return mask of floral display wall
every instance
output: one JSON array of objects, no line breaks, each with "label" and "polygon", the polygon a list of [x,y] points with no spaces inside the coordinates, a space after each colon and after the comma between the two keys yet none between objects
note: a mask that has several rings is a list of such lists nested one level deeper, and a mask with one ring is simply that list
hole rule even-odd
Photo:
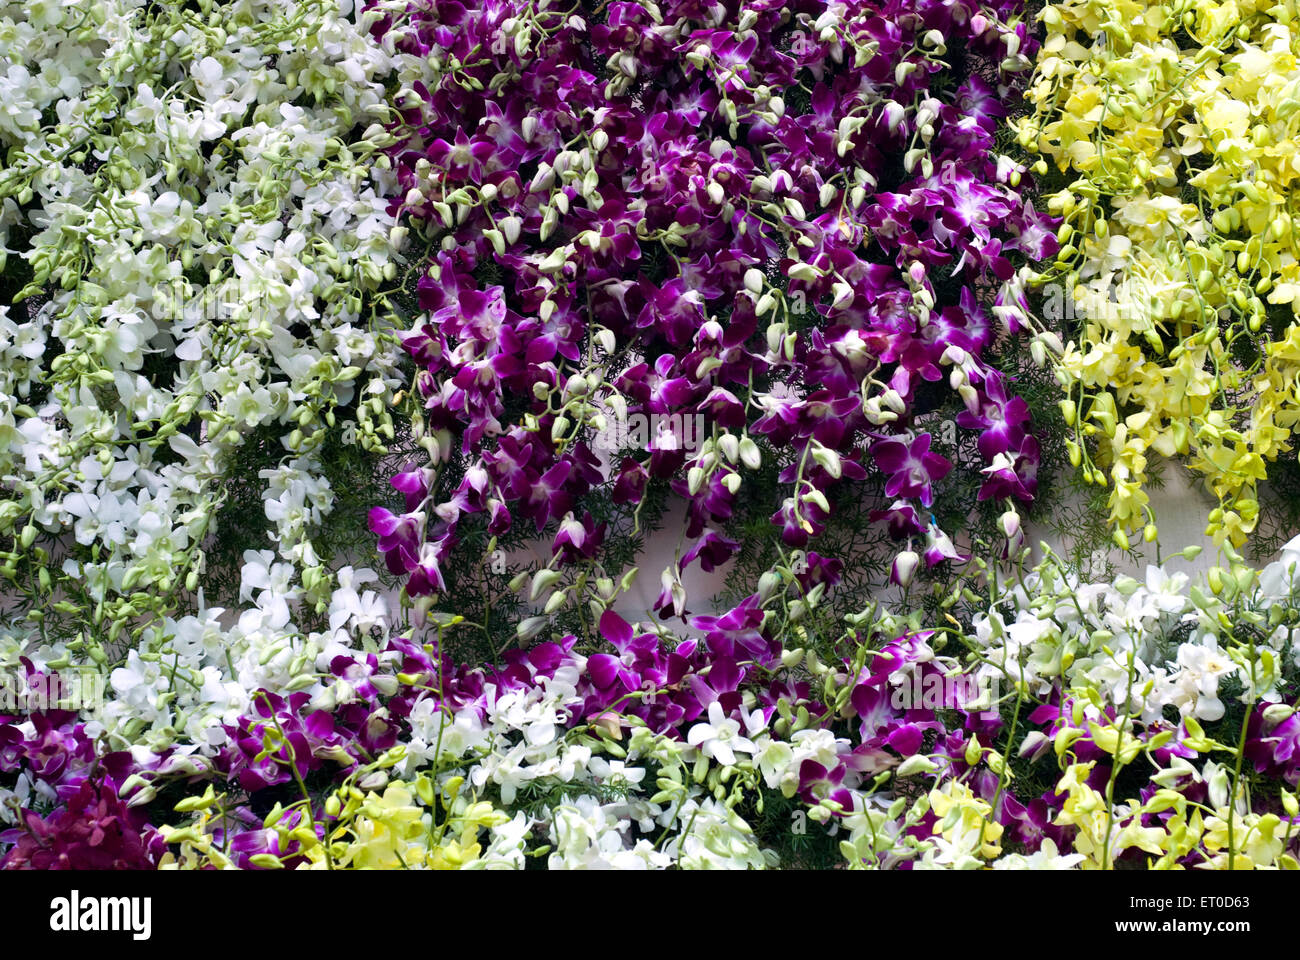
[{"label": "floral display wall", "polygon": [[969,0],[367,0],[96,0],[0,4],[0,869],[1300,869],[1300,471],[1292,434],[1300,420],[1300,265],[1293,183],[1300,177],[1300,29],[1293,1]]}]

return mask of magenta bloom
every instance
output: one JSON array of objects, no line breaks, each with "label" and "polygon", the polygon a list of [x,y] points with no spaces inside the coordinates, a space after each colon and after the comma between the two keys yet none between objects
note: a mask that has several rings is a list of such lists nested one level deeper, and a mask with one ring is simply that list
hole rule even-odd
[{"label": "magenta bloom", "polygon": [[129,809],[118,797],[118,787],[110,777],[97,781],[85,780],[64,806],[44,819],[29,810],[24,812],[16,844],[0,861],[0,869],[71,870],[152,870],[165,848],[160,834],[146,822],[142,811]]},{"label": "magenta bloom", "polygon": [[1257,708],[1249,720],[1246,755],[1254,764],[1257,771],[1280,777],[1293,786],[1300,782],[1300,715],[1294,714],[1279,722],[1271,723],[1263,718],[1263,708]]},{"label": "magenta bloom", "polygon": [[991,375],[977,392],[978,398],[976,410],[964,410],[957,415],[956,423],[960,426],[979,431],[978,449],[986,459],[991,460],[999,453],[1018,452],[1025,437],[1029,414],[1028,405],[1021,397],[1007,397],[1004,379],[998,375]]},{"label": "magenta bloom", "polygon": [[918,497],[923,506],[929,507],[933,501],[932,482],[943,478],[952,468],[952,463],[942,456],[930,452],[931,435],[923,432],[908,442],[901,440],[884,440],[872,446],[871,453],[880,469],[889,476],[884,490],[887,497]]}]

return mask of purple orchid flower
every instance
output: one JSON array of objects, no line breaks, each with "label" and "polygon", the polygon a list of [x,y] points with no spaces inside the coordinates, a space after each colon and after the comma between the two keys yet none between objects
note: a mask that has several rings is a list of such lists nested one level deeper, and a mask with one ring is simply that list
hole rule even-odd
[{"label": "purple orchid flower", "polygon": [[930,452],[931,435],[923,432],[908,442],[900,440],[884,440],[872,446],[871,453],[878,466],[889,476],[885,488],[885,495],[891,497],[918,497],[923,506],[928,507],[933,503],[932,483],[943,478],[952,468],[952,464],[946,458]]}]

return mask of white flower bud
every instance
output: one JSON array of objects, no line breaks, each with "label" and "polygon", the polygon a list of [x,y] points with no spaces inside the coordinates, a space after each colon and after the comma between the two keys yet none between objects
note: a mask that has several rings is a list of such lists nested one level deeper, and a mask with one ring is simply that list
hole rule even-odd
[{"label": "white flower bud", "polygon": [[881,399],[883,403],[900,415],[906,412],[906,403],[896,389],[890,388],[882,394]]},{"label": "white flower bud", "polygon": [[927,774],[932,773],[938,769],[937,765],[927,757],[921,754],[916,754],[904,760],[897,768],[894,775],[898,778],[906,778],[918,774]]}]

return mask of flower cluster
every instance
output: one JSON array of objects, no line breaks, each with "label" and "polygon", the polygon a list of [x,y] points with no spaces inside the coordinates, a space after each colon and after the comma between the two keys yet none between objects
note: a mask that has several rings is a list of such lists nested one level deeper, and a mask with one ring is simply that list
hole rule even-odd
[{"label": "flower cluster", "polygon": [[[933,653],[925,633],[898,637],[872,653],[863,641],[852,660],[832,669],[804,649],[785,650],[774,638],[775,620],[755,597],[723,616],[693,618],[703,638],[665,642],[607,611],[599,625],[612,653],[579,654],[574,637],[509,653],[499,668],[458,666],[434,644],[395,636],[378,654],[340,645],[318,655],[316,685],[293,694],[256,690],[244,710],[203,741],[106,755],[90,737],[103,731],[64,714],[1,727],[35,790],[82,797],[120,791],[140,837],[149,838],[147,863],[165,867],[345,867],[515,868],[543,855],[551,868],[765,867],[780,862],[740,812],[756,802],[791,802],[820,822],[843,815],[860,844],[893,801],[877,789],[900,763],[918,752],[927,733],[946,734],[938,709],[977,709],[967,702],[905,707],[890,699],[890,678],[954,668]],[[54,834],[78,836],[94,826],[78,801],[41,818],[30,812],[9,838],[16,841],[5,866],[26,867],[29,847]],[[155,829],[142,815],[168,783],[208,784],[175,808],[193,822]],[[902,831],[887,845],[882,831],[873,860],[901,864],[927,848],[920,829],[910,842]],[[50,737],[62,737],[71,748],[55,770],[36,765]],[[439,637],[459,626],[455,619],[439,625]]]},{"label": "flower cluster", "polygon": [[[383,4],[375,33],[396,64],[402,120],[388,157],[400,188],[389,212],[411,217],[436,250],[418,284],[423,314],[403,341],[418,366],[411,395],[416,430],[430,457],[393,478],[407,499],[404,513],[377,508],[370,520],[389,568],[415,597],[444,593],[448,562],[470,526],[498,538],[518,526],[551,537],[555,568],[598,557],[607,528],[593,516],[596,502],[638,514],[649,484],[665,484],[686,502],[683,540],[656,604],[660,615],[684,615],[689,598],[682,578],[694,562],[707,571],[734,556],[741,544],[725,530],[755,471],[774,463],[779,487],[768,509],[784,546],[803,549],[823,531],[840,498],[852,510],[874,490],[858,481],[881,477],[893,534],[902,541],[927,538],[931,565],[958,555],[926,510],[953,461],[931,450],[931,422],[945,383],[962,411],[952,426],[978,432],[979,500],[1032,500],[1040,456],[1025,404],[990,359],[995,341],[1023,327],[1025,302],[1021,264],[1056,253],[1055,226],[1026,200],[1026,168],[995,151],[995,130],[1036,47],[1012,2],[986,7],[964,2],[747,3],[709,9],[693,2],[608,4],[598,10],[512,0],[471,9],[442,0],[424,5]],[[644,446],[602,463],[592,437],[631,415],[655,419]],[[549,612],[587,603],[556,578],[533,591]],[[703,437],[684,430],[699,419]]]},{"label": "flower cluster", "polygon": [[[53,856],[66,865],[112,863],[170,868],[521,868],[533,857],[553,868],[755,868],[783,863],[764,807],[806,818],[836,855],[856,867],[919,869],[1107,867],[1145,857],[1148,866],[1295,866],[1300,733],[1293,703],[1300,685],[1300,539],[1265,569],[1215,567],[1203,581],[1153,566],[1144,582],[1082,583],[1051,557],[997,593],[962,627],[925,627],[879,609],[850,617],[835,660],[811,646],[788,647],[777,636],[801,636],[790,614],[800,588],[793,571],[781,571],[785,589],[754,597],[722,616],[691,618],[699,638],[647,634],[610,611],[600,621],[604,652],[584,653],[574,636],[507,653],[497,666],[457,665],[442,648],[463,621],[441,619],[427,644],[399,634],[373,652],[341,632],[318,654],[308,690],[257,689],[212,738],[108,753],[102,725],[58,712],[0,726],[1,759],[55,807],[44,818],[29,810],[8,834],[10,868]],[[1151,770],[1133,797],[1116,794],[1116,778],[1140,758]],[[191,785],[173,814],[157,800],[176,783]],[[1243,768],[1266,777],[1247,788]]]},{"label": "flower cluster", "polygon": [[1300,416],[1300,327],[1295,321],[1300,282],[1291,188],[1298,86],[1294,14],[1285,5],[1187,0],[1165,4],[1071,2],[1045,5],[1039,15],[1048,30],[1029,97],[1037,109],[1016,125],[1021,144],[1051,160],[1069,182],[1049,197],[1048,208],[1065,218],[1057,236],[1065,246],[1036,280],[1049,286],[1048,317],[1077,321],[1077,333],[1056,364],[1067,398],[1060,406],[1076,434],[1071,456],[1090,482],[1110,486],[1110,518],[1120,542],[1153,519],[1148,496],[1149,457],[1182,455],[1219,499],[1207,532],[1240,548],[1261,519],[1256,487],[1267,475],[1268,463],[1292,450],[1290,438]]},{"label": "flower cluster", "polygon": [[164,618],[192,607],[214,536],[231,537],[216,521],[232,479],[261,486],[264,513],[255,543],[274,548],[313,601],[328,602],[333,574],[312,540],[335,497],[320,452],[354,434],[378,451],[393,429],[386,405],[400,383],[398,342],[377,291],[396,271],[400,238],[368,159],[392,140],[378,123],[388,117],[383,84],[392,62],[367,36],[350,4],[247,2],[229,23],[196,8],[131,0],[96,0],[84,5],[0,3],[0,150],[0,267],[4,272],[0,324],[0,583],[25,599],[10,630],[0,626],[0,662],[31,642],[47,660],[109,662]]}]

